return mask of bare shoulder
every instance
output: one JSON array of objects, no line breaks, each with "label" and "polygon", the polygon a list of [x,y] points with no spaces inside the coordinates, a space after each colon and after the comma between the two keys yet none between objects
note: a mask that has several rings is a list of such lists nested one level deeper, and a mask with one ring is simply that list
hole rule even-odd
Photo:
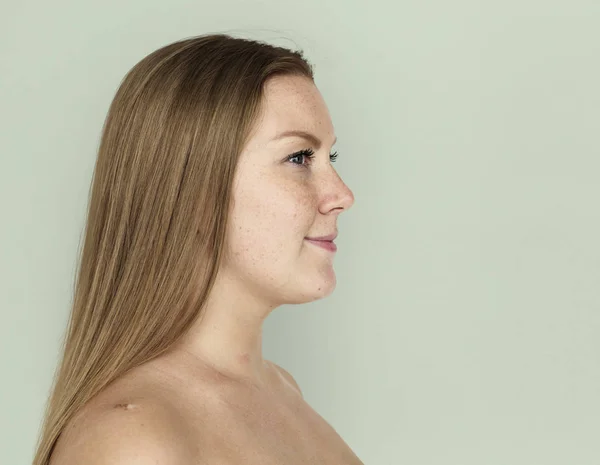
[{"label": "bare shoulder", "polygon": [[301,396],[302,396],[302,392],[298,384],[294,378],[289,372],[279,365],[273,362],[270,362],[279,373],[296,389]]},{"label": "bare shoulder", "polygon": [[50,465],[79,465],[84,463],[88,465],[153,465],[158,463],[166,465],[183,465],[198,463],[199,454],[187,441],[184,429],[174,414],[169,408],[155,403],[143,405],[123,403],[92,410],[75,418],[64,430],[54,451]]}]

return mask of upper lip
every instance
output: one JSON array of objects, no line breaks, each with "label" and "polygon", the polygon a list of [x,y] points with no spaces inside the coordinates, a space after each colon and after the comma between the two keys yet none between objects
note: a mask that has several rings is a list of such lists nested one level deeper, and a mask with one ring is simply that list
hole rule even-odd
[{"label": "upper lip", "polygon": [[310,240],[327,241],[334,241],[338,234],[336,231],[335,233],[324,236],[318,237],[308,237],[306,238]]}]

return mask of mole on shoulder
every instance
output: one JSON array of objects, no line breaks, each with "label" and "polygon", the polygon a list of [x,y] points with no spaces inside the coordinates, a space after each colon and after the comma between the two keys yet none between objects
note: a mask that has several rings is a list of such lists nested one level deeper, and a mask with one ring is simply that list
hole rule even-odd
[{"label": "mole on shoulder", "polygon": [[127,403],[120,403],[114,405],[114,408],[117,408],[125,410],[132,410],[136,408],[136,406],[135,404]]}]

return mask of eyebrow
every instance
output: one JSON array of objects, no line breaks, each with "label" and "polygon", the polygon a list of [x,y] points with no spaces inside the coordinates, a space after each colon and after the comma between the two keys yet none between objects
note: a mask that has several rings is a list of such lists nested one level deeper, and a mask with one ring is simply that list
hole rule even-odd
[{"label": "eyebrow", "polygon": [[[310,141],[318,150],[322,143],[320,139],[313,134],[305,131],[299,130],[289,130],[280,133],[271,140],[274,141],[289,137],[298,137],[303,138]],[[332,144],[333,145],[338,141],[336,136]]]}]

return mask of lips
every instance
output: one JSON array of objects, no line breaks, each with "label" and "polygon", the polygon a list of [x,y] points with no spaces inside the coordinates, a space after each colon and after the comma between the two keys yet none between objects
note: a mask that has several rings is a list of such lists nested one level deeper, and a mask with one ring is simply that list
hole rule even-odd
[{"label": "lips", "polygon": [[334,252],[338,249],[336,245],[333,241],[329,240],[315,240],[307,238],[306,239],[306,240],[318,246],[330,251]]},{"label": "lips", "polygon": [[327,241],[329,242],[334,241],[338,234],[339,233],[335,232],[333,233],[325,236],[315,237],[307,237],[305,238],[311,240],[316,241]]}]

